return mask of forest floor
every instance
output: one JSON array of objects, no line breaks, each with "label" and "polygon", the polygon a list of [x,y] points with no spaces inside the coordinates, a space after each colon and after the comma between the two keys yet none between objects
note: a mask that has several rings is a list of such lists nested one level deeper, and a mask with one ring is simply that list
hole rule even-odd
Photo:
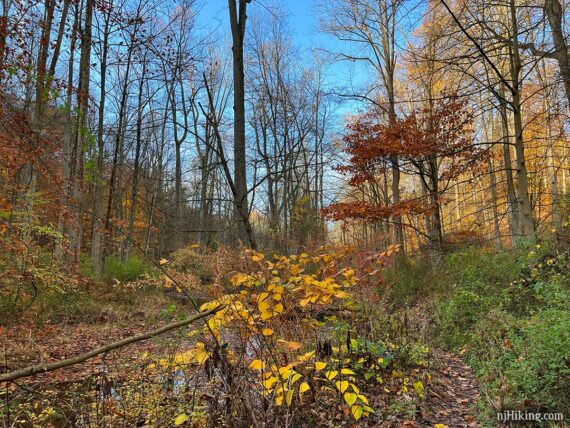
[{"label": "forest floor", "polygon": [[437,362],[433,374],[433,380],[426,394],[426,398],[421,407],[421,417],[417,422],[422,426],[433,426],[438,423],[442,423],[451,427],[478,427],[476,420],[477,404],[479,397],[478,386],[473,371],[459,356],[444,351],[432,351],[432,359]]},{"label": "forest floor", "polygon": [[[92,301],[107,301],[100,308],[99,314],[93,309],[83,317],[73,316],[66,320],[66,308],[50,308],[50,318],[61,317],[64,321],[54,322],[49,318],[40,324],[26,318],[0,327],[1,346],[0,366],[13,369],[41,362],[57,361],[79,355],[104,344],[148,331],[193,311],[189,302],[162,290],[145,291],[141,297],[136,290],[122,291],[108,289],[104,292],[97,291]],[[476,405],[479,397],[477,383],[470,367],[466,365],[458,355],[432,349],[430,353],[430,380],[426,387],[424,400],[405,398],[396,406],[390,395],[378,388],[376,397],[368,397],[376,406],[382,415],[376,426],[385,427],[476,427]],[[71,384],[78,385],[86,384],[102,376],[116,380],[125,374],[140,371],[144,355],[157,355],[174,354],[183,351],[188,341],[180,340],[180,332],[173,331],[161,337],[137,343],[97,357],[83,363],[10,384],[9,389],[13,392],[34,391],[40,395],[46,392],[66,388]]]},{"label": "forest floor", "polygon": [[[74,309],[64,304],[58,307],[56,301],[49,309],[49,314],[34,313],[0,326],[0,366],[13,368],[45,362],[59,361],[79,355],[106,344],[152,330],[175,319],[180,318],[192,310],[189,302],[170,296],[162,290],[122,290],[102,284],[91,283],[82,298],[96,303],[84,313],[74,313]],[[33,381],[50,384],[61,382],[77,382],[106,370],[111,364],[119,364],[124,367],[135,365],[143,353],[164,352],[165,342],[175,346],[179,341],[174,340],[178,332],[172,331],[158,338],[135,343],[107,354],[100,355],[83,363],[38,376]],[[37,318],[43,319],[38,323]]]}]

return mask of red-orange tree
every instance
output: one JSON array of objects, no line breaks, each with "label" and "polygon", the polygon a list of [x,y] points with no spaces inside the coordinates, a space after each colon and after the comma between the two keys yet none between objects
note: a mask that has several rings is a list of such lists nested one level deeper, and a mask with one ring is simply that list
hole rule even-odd
[{"label": "red-orange tree", "polygon": [[432,245],[440,246],[442,239],[442,228],[440,210],[444,193],[460,174],[477,165],[485,151],[474,145],[471,131],[473,118],[464,101],[450,95],[429,103],[427,107],[413,112],[403,119],[390,123],[384,123],[373,111],[362,115],[347,126],[347,132],[343,139],[348,157],[348,163],[337,168],[348,177],[348,184],[359,189],[382,189],[381,180],[388,169],[391,156],[398,156],[402,161],[400,166],[404,174],[418,176],[422,191],[420,195],[410,195],[397,204],[389,204],[389,197],[355,201],[347,201],[333,204],[323,210],[325,216],[334,220],[360,219],[371,222],[388,221],[390,217],[408,215],[426,214],[427,234]]}]

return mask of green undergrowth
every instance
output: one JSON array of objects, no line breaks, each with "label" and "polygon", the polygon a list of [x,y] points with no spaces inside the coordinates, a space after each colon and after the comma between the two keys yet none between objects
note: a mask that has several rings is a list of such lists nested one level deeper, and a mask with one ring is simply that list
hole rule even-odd
[{"label": "green undergrowth", "polygon": [[60,323],[94,323],[127,321],[134,312],[142,311],[149,322],[159,319],[167,308],[172,317],[182,313],[188,313],[190,302],[167,295],[161,281],[153,270],[139,259],[133,257],[123,262],[117,259],[107,259],[107,267],[105,279],[96,279],[91,275],[85,275],[89,272],[87,257],[83,257],[79,272],[75,275],[67,268],[46,257],[37,257],[25,269],[10,264],[5,260],[0,261],[0,325],[16,325],[23,320],[30,321],[37,325]]},{"label": "green undergrowth", "polygon": [[463,355],[478,376],[481,392],[481,422],[492,424],[498,411],[512,409],[570,414],[570,277],[567,228],[539,241],[539,244],[521,246],[517,249],[500,251],[474,247],[462,249],[443,256],[438,261],[412,260],[400,260],[390,272],[388,285],[382,285],[388,314],[384,316],[386,326],[402,336],[420,336],[433,345]]}]

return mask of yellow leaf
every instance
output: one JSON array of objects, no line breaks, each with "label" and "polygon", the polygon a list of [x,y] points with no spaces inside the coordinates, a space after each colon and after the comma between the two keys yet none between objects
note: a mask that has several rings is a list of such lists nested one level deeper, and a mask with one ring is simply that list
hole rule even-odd
[{"label": "yellow leaf", "polygon": [[280,395],[276,395],[275,400],[276,405],[281,406],[283,402],[283,396],[281,393]]},{"label": "yellow leaf", "polygon": [[260,302],[264,301],[269,295],[269,293],[267,292],[263,292],[259,294],[257,301]]},{"label": "yellow leaf", "polygon": [[210,356],[208,352],[205,348],[205,346],[203,342],[197,342],[195,345],[194,353],[195,351],[194,359],[200,364],[204,364],[205,362],[209,357]]},{"label": "yellow leaf", "polygon": [[168,276],[164,276],[164,287],[167,288],[171,288],[173,284],[173,282]]},{"label": "yellow leaf", "polygon": [[279,373],[282,379],[288,379],[290,376],[292,372],[292,364],[287,365],[289,366],[285,366],[278,369]]},{"label": "yellow leaf", "polygon": [[347,389],[349,385],[349,382],[347,381],[336,381],[335,386],[336,384],[337,389],[342,393],[344,393]]},{"label": "yellow leaf", "polygon": [[448,426],[444,424],[438,423],[439,424],[435,424],[434,427],[435,428],[448,428]]},{"label": "yellow leaf", "polygon": [[189,419],[189,417],[185,414],[181,414],[177,416],[174,421],[175,426],[177,426],[181,425]]},{"label": "yellow leaf", "polygon": [[332,380],[338,375],[338,371],[327,371],[325,374],[325,376],[328,378],[326,379]]},{"label": "yellow leaf", "polygon": [[197,351],[196,355],[195,356],[196,361],[201,365],[204,364],[209,357],[209,353],[205,351]]},{"label": "yellow leaf", "polygon": [[277,381],[278,380],[276,377],[272,376],[267,379],[263,381],[263,385],[265,389],[269,389],[273,387],[273,386]]},{"label": "yellow leaf", "polygon": [[424,386],[422,382],[420,381],[416,381],[418,382],[413,383],[413,387],[416,392],[420,398],[423,398],[425,396],[424,391]]},{"label": "yellow leaf", "polygon": [[297,361],[301,363],[303,363],[311,359],[315,353],[315,351],[310,351],[297,358]]},{"label": "yellow leaf", "polygon": [[265,368],[265,363],[261,360],[259,359],[255,359],[250,363],[249,368],[253,370],[261,370]]},{"label": "yellow leaf", "polygon": [[219,303],[216,301],[211,301],[205,303],[200,306],[200,311],[203,311],[215,308],[215,307],[219,306]]},{"label": "yellow leaf", "polygon": [[341,374],[350,375],[355,375],[355,372],[350,369],[344,368],[342,369],[341,370]]},{"label": "yellow leaf", "polygon": [[299,393],[301,394],[309,390],[310,388],[310,387],[307,382],[303,382],[300,386],[299,389]]},{"label": "yellow leaf", "polygon": [[363,411],[362,407],[357,405],[353,405],[351,409],[353,417],[358,421],[361,418]]},{"label": "yellow leaf", "polygon": [[181,353],[183,354],[176,354],[174,357],[174,362],[177,364],[188,364],[192,358],[193,351],[188,351],[186,352]]},{"label": "yellow leaf", "polygon": [[327,366],[327,363],[323,362],[315,362],[315,370],[318,371],[322,370],[323,369]]},{"label": "yellow leaf", "polygon": [[295,391],[291,390],[286,393],[286,401],[288,406],[290,406],[292,402],[294,392]]},{"label": "yellow leaf", "polygon": [[301,374],[297,373],[295,374],[294,374],[291,380],[290,385],[292,385],[298,380],[302,377]]},{"label": "yellow leaf", "polygon": [[357,398],[357,394],[350,392],[345,392],[344,394],[344,398],[346,402],[349,406],[351,406],[356,402]]},{"label": "yellow leaf", "polygon": [[269,336],[273,334],[275,332],[270,328],[265,328],[261,331],[263,336]]},{"label": "yellow leaf", "polygon": [[368,400],[367,399],[364,395],[358,395],[358,397],[363,403],[368,404],[369,404]]},{"label": "yellow leaf", "polygon": [[252,256],[252,261],[257,262],[258,262],[264,259],[264,255],[260,253],[255,252]]},{"label": "yellow leaf", "polygon": [[263,312],[267,312],[270,307],[270,303],[267,301],[261,301],[258,305],[258,307],[259,311],[263,313]]},{"label": "yellow leaf", "polygon": [[167,260],[163,258],[161,258],[159,263],[161,264],[159,265],[163,265],[168,263],[168,260]]},{"label": "yellow leaf", "polygon": [[277,313],[282,313],[283,311],[283,305],[280,303],[276,305],[275,306],[273,309],[274,312]]}]

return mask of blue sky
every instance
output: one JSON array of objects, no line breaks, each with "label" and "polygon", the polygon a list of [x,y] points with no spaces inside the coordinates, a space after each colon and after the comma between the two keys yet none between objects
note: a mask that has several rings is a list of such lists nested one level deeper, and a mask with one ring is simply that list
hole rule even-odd
[{"label": "blue sky", "polygon": [[[319,17],[315,9],[317,2],[323,0],[254,0],[248,6],[248,15],[252,16],[258,10],[277,7],[287,13],[289,26],[292,30],[292,37],[295,45],[306,51],[314,48],[325,49],[333,51],[338,49],[340,42],[330,35],[318,32]],[[229,34],[228,9],[228,0],[198,0],[198,25],[206,29],[212,30],[216,29],[223,33]],[[330,64],[325,68],[325,80],[328,85],[346,85],[349,81],[358,86],[367,78],[367,74],[361,65],[349,64],[345,62]],[[353,111],[356,107],[354,102],[344,102],[340,108],[340,113]]]},{"label": "blue sky", "polygon": [[[330,52],[349,52],[356,48],[348,43],[340,41],[330,34],[325,34],[319,31],[319,17],[317,9],[318,3],[335,0],[253,0],[248,6],[248,15],[253,16],[260,11],[277,8],[288,15],[288,24],[291,29],[291,36],[295,45],[309,57],[311,49],[321,49]],[[351,93],[365,93],[364,88],[374,79],[375,73],[365,63],[334,62],[330,61],[324,69],[325,85],[331,88],[343,88],[338,92]],[[216,30],[217,34],[226,34],[229,40],[228,0],[196,0],[198,10],[198,25],[208,32]],[[397,43],[398,47],[402,48],[407,45],[407,41],[414,30],[422,20],[426,4],[425,0],[408,0],[402,4]],[[338,106],[337,113],[341,116],[358,112],[362,106],[360,102],[343,98]]]},{"label": "blue sky", "polygon": [[[322,35],[315,34],[318,20],[313,10],[314,4],[314,0],[255,0],[248,5],[249,12],[254,14],[256,10],[266,7],[278,6],[290,14],[290,23],[295,33],[293,36],[297,42],[303,45],[308,46],[315,42],[319,37],[322,39]],[[214,27],[219,24],[223,25],[227,23],[228,9],[228,4],[227,0],[198,0],[198,6],[200,10],[199,19],[200,24]]]}]

